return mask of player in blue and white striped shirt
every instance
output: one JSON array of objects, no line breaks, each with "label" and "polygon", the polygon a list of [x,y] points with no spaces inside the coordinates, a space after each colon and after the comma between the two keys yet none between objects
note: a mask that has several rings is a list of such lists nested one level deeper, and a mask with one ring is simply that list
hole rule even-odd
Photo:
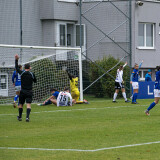
[{"label": "player in blue and white striped shirt", "polygon": [[[75,103],[77,102],[73,99],[72,98],[72,97],[69,91],[69,88],[65,88],[64,91],[60,92],[57,99],[57,107],[62,106],[71,106]],[[73,100],[73,104],[72,102]]]},{"label": "player in blue and white striped shirt", "polygon": [[[21,88],[21,77],[19,73],[16,72],[18,71],[14,71],[12,77],[12,82],[15,87],[16,95],[14,98],[13,107],[16,108],[16,103],[19,97],[20,92]],[[18,65],[19,69],[22,70],[22,66],[20,65]]]},{"label": "player in blue and white striped shirt", "polygon": [[150,115],[149,112],[157,103],[158,105],[158,103],[160,99],[160,66],[155,67],[157,68],[156,77],[155,83],[154,96],[155,98],[153,103],[151,103],[147,110],[146,109],[145,114],[149,116]]},{"label": "player in blue and white striped shirt", "polygon": [[143,60],[140,65],[136,64],[135,65],[134,69],[131,75],[131,79],[130,83],[132,84],[133,89],[132,104],[137,104],[136,100],[137,100],[138,93],[139,87],[138,80],[139,82],[139,70],[141,67],[143,63]]}]

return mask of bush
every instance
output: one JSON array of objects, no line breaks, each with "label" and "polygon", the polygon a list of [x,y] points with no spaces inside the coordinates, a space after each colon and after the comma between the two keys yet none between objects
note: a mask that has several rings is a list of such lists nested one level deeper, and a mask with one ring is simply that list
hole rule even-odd
[{"label": "bush", "polygon": [[[115,89],[115,81],[112,77],[107,74],[106,74],[91,87],[91,91],[94,96],[95,94],[95,97],[107,97],[111,98],[113,96]],[[105,57],[101,60],[99,60],[95,61],[95,63],[105,70],[108,71],[110,69],[119,62],[119,59],[115,59],[114,57],[110,56],[106,57]],[[104,71],[98,67],[93,63],[91,63],[90,66],[90,81],[91,83],[97,79],[102,75],[104,74]],[[127,65],[124,69],[123,78],[124,81],[129,81],[129,68]],[[119,66],[124,64],[122,61],[118,66],[109,72],[109,74],[116,78],[117,70],[119,67]]]}]

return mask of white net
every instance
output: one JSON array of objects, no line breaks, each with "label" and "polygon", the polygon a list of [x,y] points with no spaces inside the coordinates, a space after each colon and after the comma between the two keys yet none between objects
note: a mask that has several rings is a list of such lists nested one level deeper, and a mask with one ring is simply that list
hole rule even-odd
[{"label": "white net", "polygon": [[66,87],[70,87],[70,83],[66,70],[67,69],[69,73],[79,77],[79,85],[80,90],[81,94],[81,100],[83,95],[82,92],[82,83],[80,80],[82,80],[81,67],[81,58],[80,49],[74,48],[70,48],[42,47],[32,47],[26,46],[22,47],[18,46],[0,45],[0,58],[1,56],[0,63],[0,102],[1,104],[5,103],[9,103],[13,102],[13,99],[15,95],[15,90],[12,81],[12,75],[15,69],[14,65],[15,61],[14,57],[16,53],[20,56],[19,62],[22,66],[27,63],[31,63],[31,71],[35,74],[37,79],[37,83],[34,84],[33,89],[34,96],[33,99],[34,102],[41,102],[49,96],[50,96],[50,88],[55,88],[59,90],[63,90],[65,86]]}]

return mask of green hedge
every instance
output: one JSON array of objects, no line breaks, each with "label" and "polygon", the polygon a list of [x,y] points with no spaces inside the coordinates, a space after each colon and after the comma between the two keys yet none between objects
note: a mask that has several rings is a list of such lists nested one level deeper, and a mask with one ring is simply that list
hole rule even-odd
[{"label": "green hedge", "polygon": [[[115,90],[115,81],[112,77],[107,74],[104,76],[94,84],[91,88],[91,93],[97,97],[107,97],[112,98],[113,95]],[[94,61],[97,65],[96,65],[93,63],[90,64],[90,76],[89,74],[90,81],[91,83],[101,76],[104,72],[103,70],[96,66],[98,65],[107,71],[117,64],[119,61],[119,59],[115,59],[114,57],[110,56],[107,57],[105,57],[101,60]],[[124,69],[123,78],[124,81],[129,81],[129,70],[130,70],[128,66],[127,65]],[[118,66],[109,72],[114,78],[116,78],[117,70],[119,67],[119,66],[124,64],[124,62],[121,62]],[[128,83],[127,86],[129,86]]]}]

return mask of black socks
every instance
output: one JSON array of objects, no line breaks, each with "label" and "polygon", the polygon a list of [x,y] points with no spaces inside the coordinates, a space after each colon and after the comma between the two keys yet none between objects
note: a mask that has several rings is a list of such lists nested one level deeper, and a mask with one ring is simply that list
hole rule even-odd
[{"label": "black socks", "polygon": [[26,114],[26,118],[30,118],[29,117],[31,111],[31,108],[27,108]]},{"label": "black socks", "polygon": [[[31,111],[31,108],[27,108],[26,113],[26,118],[30,118],[29,117]],[[19,118],[23,118],[22,117],[23,108],[19,108]]]},{"label": "black socks", "polygon": [[19,118],[23,118],[22,117],[23,108],[19,108]]}]

